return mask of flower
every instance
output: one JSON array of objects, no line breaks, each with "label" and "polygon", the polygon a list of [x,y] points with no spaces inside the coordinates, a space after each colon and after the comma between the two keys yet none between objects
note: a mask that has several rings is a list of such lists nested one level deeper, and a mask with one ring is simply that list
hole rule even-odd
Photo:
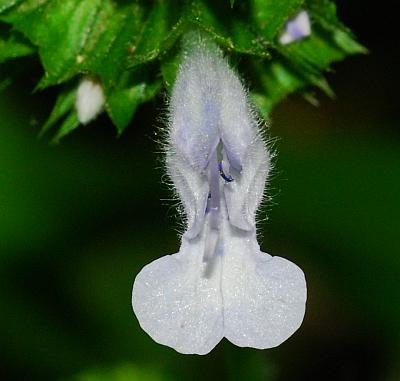
[{"label": "flower", "polygon": [[217,47],[200,39],[197,46],[187,53],[179,71],[170,102],[170,118],[166,160],[167,171],[176,188],[184,207],[187,218],[187,230],[183,235],[179,252],[156,260],[144,267],[135,279],[132,297],[133,308],[141,326],[156,342],[169,346],[183,354],[205,354],[211,351],[223,337],[240,347],[268,348],[278,346],[299,328],[305,312],[306,290],[304,275],[299,267],[285,259],[262,253],[257,242],[255,215],[263,196],[265,183],[270,167],[270,156],[260,135],[258,123],[249,104],[242,84]]},{"label": "flower", "polygon": [[75,104],[78,116],[78,119],[80,123],[84,124],[88,123],[97,117],[102,110],[105,102],[104,97],[103,89],[101,85],[97,82],[89,78],[84,78],[80,83],[77,90],[76,102]]},{"label": "flower", "polygon": [[310,20],[307,11],[300,11],[297,15],[288,21],[285,26],[283,32],[279,38],[279,42],[284,45],[296,41],[303,39],[311,34],[311,29]]}]

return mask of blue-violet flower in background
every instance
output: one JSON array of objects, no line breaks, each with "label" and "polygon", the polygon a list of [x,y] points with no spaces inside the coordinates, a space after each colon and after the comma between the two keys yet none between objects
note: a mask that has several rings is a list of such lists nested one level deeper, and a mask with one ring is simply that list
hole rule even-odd
[{"label": "blue-violet flower in background", "polygon": [[311,26],[309,16],[305,10],[301,11],[295,16],[287,22],[282,33],[279,38],[279,42],[284,45],[300,40],[311,35]]}]

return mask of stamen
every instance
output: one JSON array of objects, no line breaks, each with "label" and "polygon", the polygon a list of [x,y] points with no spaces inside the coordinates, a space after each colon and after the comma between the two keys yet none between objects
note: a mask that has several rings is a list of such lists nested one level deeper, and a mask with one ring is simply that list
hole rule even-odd
[{"label": "stamen", "polygon": [[220,229],[221,215],[220,211],[221,205],[221,186],[222,186],[219,175],[227,182],[231,182],[234,180],[231,175],[225,174],[223,166],[224,160],[224,155],[222,143],[220,142],[216,150],[212,154],[208,166],[208,177],[210,189],[209,191],[206,209],[206,213],[208,216],[208,223],[205,233],[205,243],[203,257],[203,262],[208,263],[208,268],[206,272],[210,273],[211,265],[215,259],[217,252],[218,244],[220,237]]},{"label": "stamen", "polygon": [[205,240],[205,244],[203,258],[203,262],[209,262],[214,256],[214,255],[219,237],[220,219],[220,184],[217,166],[218,160],[216,151],[215,150],[211,156],[208,168],[209,172],[209,183],[210,189],[207,203],[206,212],[208,215],[208,221]]},{"label": "stamen", "polygon": [[230,174],[226,175],[223,170],[223,161],[219,162],[218,167],[220,175],[226,182],[232,182],[234,180]]}]

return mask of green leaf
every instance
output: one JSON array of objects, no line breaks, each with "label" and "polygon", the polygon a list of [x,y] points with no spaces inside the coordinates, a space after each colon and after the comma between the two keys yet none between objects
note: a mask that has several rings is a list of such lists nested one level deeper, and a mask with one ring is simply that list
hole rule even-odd
[{"label": "green leaf", "polygon": [[280,47],[280,51],[284,53],[290,60],[307,65],[320,72],[329,69],[331,63],[344,59],[347,55],[352,54],[366,53],[367,51],[364,47],[355,41],[350,31],[339,22],[336,15],[336,8],[333,2],[326,0],[309,0],[306,4],[310,11],[310,16],[312,23],[312,32],[310,36],[297,42]]},{"label": "green leaf", "polygon": [[356,41],[351,31],[338,20],[337,15],[336,7],[335,3],[329,0],[308,0],[307,3],[313,18],[323,30],[324,30],[332,35],[328,38],[334,43],[344,52],[348,54],[368,53],[367,49]]},{"label": "green leaf", "polygon": [[[40,55],[45,71],[45,76],[38,87],[42,88],[65,81],[80,72],[89,72],[101,77],[104,87],[114,86],[121,73],[125,68],[127,59],[133,53],[135,39],[140,30],[143,16],[143,10],[137,3],[118,7],[110,0],[88,0],[84,1],[74,0],[54,0],[49,3],[41,3],[34,2],[29,6],[30,1],[26,1],[19,7],[3,17],[4,20],[11,23],[29,37],[39,48]],[[36,3],[36,7],[32,4]]]},{"label": "green leaf", "polygon": [[116,127],[117,127],[118,135],[121,135],[131,120],[138,106],[154,97],[158,92],[161,86],[161,81],[157,81],[153,84],[141,83],[137,84],[129,88],[116,91],[108,97],[106,107],[109,115]]},{"label": "green leaf", "polygon": [[51,113],[49,117],[43,126],[38,136],[42,136],[63,117],[70,111],[73,109],[75,103],[76,97],[76,85],[74,82],[74,85],[70,85],[63,90],[59,95]]},{"label": "green leaf", "polygon": [[[153,2],[101,0],[0,0],[0,19],[12,25],[13,35],[0,37],[0,62],[33,53],[36,46],[46,74],[38,85],[39,89],[68,81],[79,74],[92,76],[102,83],[107,101],[107,110],[120,135],[126,127],[139,104],[155,96],[160,88],[160,80],[153,86],[160,70],[167,90],[172,88],[181,59],[181,37],[193,31],[203,33],[240,61],[240,55],[246,55],[256,75],[253,81],[253,98],[263,115],[268,115],[274,106],[292,92],[299,91],[313,103],[317,102],[310,94],[309,88],[314,85],[330,96],[334,95],[323,75],[333,62],[341,60],[350,54],[363,53],[367,50],[356,42],[352,34],[337,18],[335,4],[328,0],[251,0],[247,2],[199,0],[184,1],[174,0],[157,0]],[[312,22],[312,36],[287,45],[278,44],[278,38],[287,21],[302,9],[307,10]],[[54,112],[45,125],[44,132],[73,109],[71,94],[68,106],[61,111],[57,102]],[[63,129],[68,132],[74,124],[71,117]]]},{"label": "green leaf", "polygon": [[[343,31],[328,32],[323,30],[318,24],[315,24],[311,36],[300,41],[289,44],[278,49],[289,58],[288,59],[312,70],[320,72],[329,69],[331,63],[342,60],[349,54],[353,54],[363,52],[362,50],[359,50],[360,45],[354,46],[353,51],[350,44],[353,44],[353,40]],[[342,48],[336,41],[338,35],[340,36],[341,42],[346,40],[347,51]]]},{"label": "green leaf", "polygon": [[9,8],[10,8],[15,5],[19,3],[24,0],[0,0],[0,14]]},{"label": "green leaf", "polygon": [[284,64],[291,70],[295,71],[304,81],[306,86],[316,86],[327,95],[332,98],[334,98],[334,93],[324,77],[323,78],[322,70],[315,66],[306,59],[300,54],[299,55],[291,53],[290,49],[283,48],[279,48]]},{"label": "green leaf", "polygon": [[7,36],[0,36],[0,64],[7,60],[26,56],[34,54],[36,50],[32,44],[28,41],[23,36],[16,32],[12,32]]},{"label": "green leaf", "polygon": [[250,0],[250,7],[253,19],[255,24],[262,35],[267,41],[273,41],[281,30],[290,17],[294,15],[298,11],[299,11],[305,0]]},{"label": "green leaf", "polygon": [[104,1],[101,10],[93,27],[91,35],[86,44],[79,57],[82,64],[81,70],[87,71],[98,76],[106,90],[115,86],[119,78],[123,73],[130,58],[134,53],[137,36],[140,31],[143,22],[144,14],[143,9],[136,4],[131,4],[117,8],[112,2]]},{"label": "green leaf", "polygon": [[153,6],[139,35],[134,46],[132,47],[133,53],[129,59],[128,66],[133,67],[154,60],[171,47],[182,32],[183,28],[183,24],[180,18],[181,7],[179,1],[171,0],[157,0]]},{"label": "green leaf", "polygon": [[260,71],[260,65],[256,66],[260,73],[260,80],[261,88],[259,92],[254,92],[252,95],[252,99],[263,117],[268,117],[274,106],[285,98],[289,94],[307,85],[306,82],[292,69],[281,60],[275,60],[270,63],[266,69]]},{"label": "green leaf", "polygon": [[79,125],[77,114],[75,110],[72,110],[67,116],[61,125],[61,126],[56,134],[52,140],[53,145],[54,144],[58,144],[62,138],[69,134],[76,129]]},{"label": "green leaf", "polygon": [[61,82],[71,77],[71,67],[76,66],[79,54],[87,39],[102,4],[102,0],[63,0],[41,1],[27,0],[8,13],[3,16],[4,20],[13,24],[16,29],[22,32],[35,44],[39,46],[39,52],[45,71],[45,77],[39,86],[43,87]]},{"label": "green leaf", "polygon": [[229,6],[225,6],[218,2],[211,4],[203,0],[198,0],[190,3],[190,7],[184,12],[185,19],[190,23],[198,27],[203,31],[207,32],[218,44],[228,50],[232,50],[241,54],[247,54],[265,58],[269,56],[267,49],[269,45],[268,42],[263,39],[254,32],[250,23],[245,21],[229,8]]},{"label": "green leaf", "polygon": [[[303,4],[309,12],[312,23],[312,31],[311,36],[286,45],[275,43],[274,47],[276,52],[272,61],[264,66],[258,65],[257,70],[260,86],[253,94],[253,102],[257,105],[262,115],[268,116],[274,106],[286,97],[290,93],[301,90],[304,97],[313,104],[317,103],[316,99],[306,90],[311,86],[316,86],[333,99],[334,93],[323,76],[323,72],[330,69],[332,63],[343,59],[349,54],[365,53],[366,49],[356,42],[353,38],[351,32],[338,21],[336,15],[336,7],[329,1],[312,0]],[[279,33],[275,33],[276,38]]]}]

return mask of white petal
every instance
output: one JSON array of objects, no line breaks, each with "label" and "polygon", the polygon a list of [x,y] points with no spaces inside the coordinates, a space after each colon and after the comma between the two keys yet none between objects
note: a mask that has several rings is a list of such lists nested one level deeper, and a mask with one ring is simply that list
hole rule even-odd
[{"label": "white petal", "polygon": [[224,268],[222,284],[224,299],[224,315],[225,337],[234,344],[243,347],[249,347],[264,349],[277,346],[287,339],[300,327],[305,313],[306,291],[306,285],[304,275],[301,269],[288,260],[278,257],[274,257],[256,250],[252,252],[250,247],[242,244],[233,249],[225,259],[223,264]]},{"label": "white petal", "polygon": [[205,354],[211,351],[221,339],[223,335],[222,299],[220,285],[220,258],[213,269],[212,273],[207,273],[202,258],[204,243],[198,239],[196,243],[184,241],[179,254],[165,256],[145,266],[135,279],[132,298],[133,308],[141,326],[156,342],[173,348],[180,353],[189,354]]},{"label": "white petal", "polygon": [[98,116],[98,114],[102,111],[104,103],[104,96],[102,87],[99,83],[94,81],[90,79],[84,79],[80,84],[77,91],[76,106],[78,117],[79,123],[86,124]]}]

